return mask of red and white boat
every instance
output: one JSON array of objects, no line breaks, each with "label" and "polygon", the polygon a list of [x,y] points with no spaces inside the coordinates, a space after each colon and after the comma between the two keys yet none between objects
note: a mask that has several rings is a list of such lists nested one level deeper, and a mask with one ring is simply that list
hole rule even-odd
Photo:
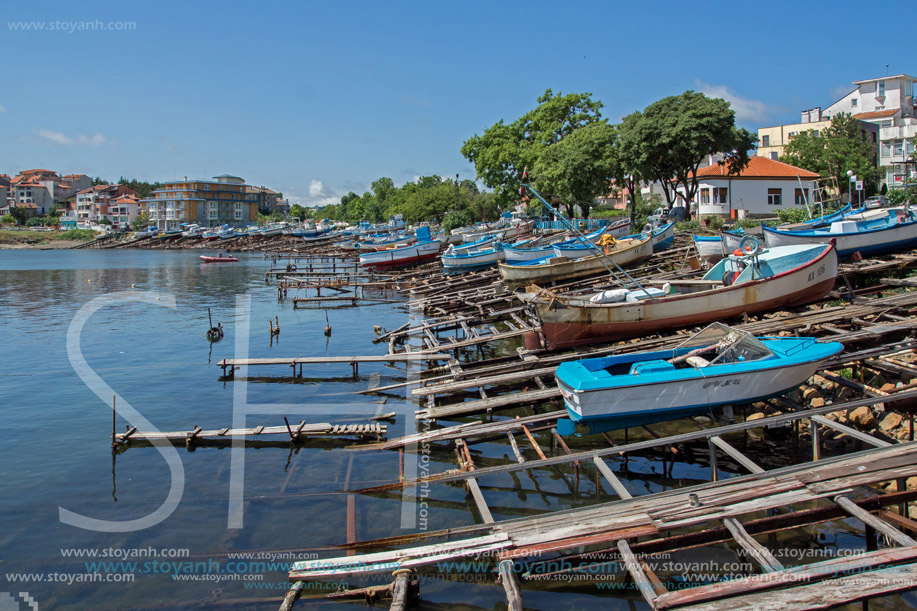
[{"label": "red and white boat", "polygon": [[365,253],[361,254],[359,260],[361,266],[376,269],[384,269],[411,265],[435,259],[439,254],[441,243],[431,238],[429,227],[420,227],[417,231],[418,243],[409,246],[395,247],[385,250]]},{"label": "red and white boat", "polygon": [[808,303],[824,296],[834,287],[838,269],[838,256],[833,244],[813,244],[775,247],[758,252],[757,243],[744,254],[728,256],[715,265],[701,280],[671,280],[659,287],[646,286],[642,289],[621,289],[601,292],[588,298],[561,296],[542,289],[522,295],[523,299],[533,304],[541,321],[541,334],[550,347],[559,348],[643,336],[664,330],[726,320],[746,313],[751,314]]},{"label": "red and white boat", "polygon": [[224,263],[237,262],[240,260],[234,256],[221,254],[217,256],[213,256],[201,255],[200,258],[204,263]]}]

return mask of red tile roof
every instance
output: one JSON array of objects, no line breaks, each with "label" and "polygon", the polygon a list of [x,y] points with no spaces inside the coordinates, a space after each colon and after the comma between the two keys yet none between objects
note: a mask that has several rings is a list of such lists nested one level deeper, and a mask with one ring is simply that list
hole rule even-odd
[{"label": "red tile roof", "polygon": [[894,116],[900,109],[887,109],[878,111],[865,112],[854,115],[854,118],[859,119],[881,118]]},{"label": "red tile roof", "polygon": [[29,170],[24,170],[19,173],[23,175],[34,174],[56,174],[56,172],[50,170],[44,169],[33,169]]},{"label": "red tile roof", "polygon": [[[778,161],[763,157],[750,157],[748,166],[737,175],[731,177],[736,178],[797,178],[820,178],[819,174]],[[699,178],[710,177],[728,177],[728,165],[717,163],[699,170],[697,174]]]}]

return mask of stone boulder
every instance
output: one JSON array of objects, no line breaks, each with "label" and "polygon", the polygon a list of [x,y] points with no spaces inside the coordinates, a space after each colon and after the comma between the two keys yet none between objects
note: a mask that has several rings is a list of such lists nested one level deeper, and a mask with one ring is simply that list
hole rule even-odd
[{"label": "stone boulder", "polygon": [[868,406],[862,406],[847,413],[848,419],[855,425],[865,429],[871,428],[875,423],[875,418]]}]

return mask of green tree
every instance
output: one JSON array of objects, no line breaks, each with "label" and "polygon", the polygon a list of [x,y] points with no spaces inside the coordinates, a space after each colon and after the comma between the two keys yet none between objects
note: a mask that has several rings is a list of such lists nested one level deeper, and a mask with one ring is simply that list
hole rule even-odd
[{"label": "green tree", "polygon": [[141,213],[133,220],[131,224],[132,228],[136,231],[140,231],[144,229],[148,226],[150,221],[148,213]]},{"label": "green tree", "polygon": [[591,93],[555,94],[549,88],[538,100],[538,106],[510,124],[506,124],[502,119],[484,131],[482,135],[474,135],[463,144],[461,151],[464,156],[475,165],[477,176],[486,186],[495,189],[499,205],[505,207],[518,198],[522,176],[525,169],[532,170],[545,150],[580,128],[601,119],[601,102],[592,100]]},{"label": "green tree", "polygon": [[302,219],[306,218],[306,211],[304,207],[298,204],[292,204],[290,208],[290,216],[293,218],[297,218]]},{"label": "green tree", "polygon": [[693,201],[699,188],[696,171],[709,155],[724,153],[729,173],[735,174],[748,165],[748,153],[756,144],[757,138],[745,129],[735,127],[735,114],[728,102],[719,98],[710,98],[701,93],[686,91],[682,95],[666,97],[650,105],[641,113],[635,113],[630,119],[629,132],[630,143],[640,143],[640,151],[629,148],[629,158],[624,165],[639,171],[643,178],[659,182],[665,194],[669,209],[675,203],[680,186],[686,201]]},{"label": "green tree", "polygon": [[465,210],[451,210],[446,214],[442,224],[444,231],[449,232],[456,228],[472,225],[473,220],[469,212]]},{"label": "green tree", "polygon": [[553,193],[568,202],[579,204],[586,218],[593,201],[601,195],[608,193],[612,180],[620,175],[615,145],[617,137],[616,128],[603,121],[596,121],[573,131],[557,142],[545,148],[534,166],[535,186],[540,191]]},{"label": "green tree", "polygon": [[872,161],[872,150],[864,132],[860,128],[859,121],[847,113],[839,113],[833,117],[830,125],[818,134],[811,130],[800,133],[786,145],[781,161],[818,173],[822,176],[836,178],[841,192],[848,192],[850,187],[847,171],[852,171],[860,180],[864,180],[872,187],[877,179],[877,173]]}]

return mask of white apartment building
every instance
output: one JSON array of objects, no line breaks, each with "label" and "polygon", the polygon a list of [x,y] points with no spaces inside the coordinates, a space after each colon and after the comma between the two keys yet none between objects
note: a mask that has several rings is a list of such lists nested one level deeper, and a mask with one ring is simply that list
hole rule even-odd
[{"label": "white apartment building", "polygon": [[[894,171],[896,163],[901,164],[915,149],[915,138],[917,134],[917,119],[915,115],[914,94],[917,87],[917,78],[906,74],[854,81],[855,89],[826,108],[821,114],[823,119],[828,119],[841,112],[850,114],[862,121],[879,125],[879,167],[885,173],[884,180],[890,189],[901,187],[905,184],[905,175]],[[916,175],[908,178],[912,182],[917,179]]]}]

